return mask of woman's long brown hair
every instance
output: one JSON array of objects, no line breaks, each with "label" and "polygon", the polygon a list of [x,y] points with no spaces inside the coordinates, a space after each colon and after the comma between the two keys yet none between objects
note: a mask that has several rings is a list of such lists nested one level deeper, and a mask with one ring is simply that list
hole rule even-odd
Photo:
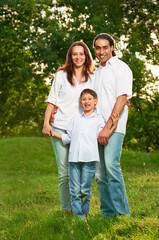
[{"label": "woman's long brown hair", "polygon": [[64,65],[56,70],[58,71],[62,70],[66,72],[67,74],[67,79],[69,83],[73,86],[75,85],[74,80],[73,82],[74,66],[72,60],[72,50],[74,46],[82,46],[84,48],[84,52],[86,59],[84,65],[83,72],[84,80],[85,78],[84,82],[87,82],[89,78],[89,74],[93,73],[94,67],[92,56],[89,49],[85,43],[81,41],[77,41],[73,43],[72,44],[69,49],[66,56],[66,60]]}]

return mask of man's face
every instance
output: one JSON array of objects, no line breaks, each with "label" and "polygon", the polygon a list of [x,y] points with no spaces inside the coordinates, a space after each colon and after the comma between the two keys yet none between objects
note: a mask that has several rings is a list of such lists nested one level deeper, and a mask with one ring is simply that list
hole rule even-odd
[{"label": "man's face", "polygon": [[107,60],[109,60],[112,56],[112,52],[114,48],[113,46],[110,46],[109,41],[105,39],[97,39],[95,43],[95,52],[96,56],[101,63],[103,67],[104,66],[105,66]]}]

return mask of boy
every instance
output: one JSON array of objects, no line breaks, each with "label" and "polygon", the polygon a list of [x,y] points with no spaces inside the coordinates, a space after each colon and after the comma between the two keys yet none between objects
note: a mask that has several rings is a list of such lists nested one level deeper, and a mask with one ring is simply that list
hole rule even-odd
[{"label": "boy", "polygon": [[[80,96],[80,104],[84,111],[79,117],[79,115],[70,120],[67,130],[67,134],[60,134],[53,131],[53,136],[58,138],[62,140],[63,144],[67,144],[70,143],[69,156],[70,182],[70,186],[71,204],[73,215],[79,216],[83,219],[89,214],[90,200],[91,193],[90,192],[93,178],[95,174],[95,162],[98,161],[99,163],[98,143],[97,139],[99,133],[105,125],[105,122],[101,115],[97,114],[94,110],[97,103],[97,94],[91,89],[84,89]],[[116,127],[117,123],[118,116],[112,116],[112,127],[110,130],[110,136]]]}]

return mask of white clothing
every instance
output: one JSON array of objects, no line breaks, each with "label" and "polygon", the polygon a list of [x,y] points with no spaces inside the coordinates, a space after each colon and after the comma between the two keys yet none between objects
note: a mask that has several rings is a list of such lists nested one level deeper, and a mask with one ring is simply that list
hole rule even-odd
[{"label": "white clothing", "polygon": [[69,162],[82,162],[99,161],[98,142],[97,140],[99,132],[102,130],[105,125],[105,122],[102,116],[94,112],[91,115],[87,117],[85,116],[84,111],[79,117],[79,115],[71,119],[69,122],[66,134],[62,134],[62,141],[65,145],[66,144],[70,143],[69,156]]},{"label": "white clothing", "polygon": [[[94,89],[99,97],[98,100],[97,108],[98,112],[102,115],[106,122],[109,118],[113,109],[115,103],[118,97],[125,94],[126,94],[128,99],[132,97],[132,72],[128,66],[127,64],[120,60],[115,56],[114,56],[107,61],[105,66],[104,67],[100,65],[95,71],[95,80]],[[129,107],[125,106],[123,111],[119,118],[118,126],[117,127],[115,131],[121,133],[125,134],[126,132],[126,126],[128,115],[128,108]]]},{"label": "white clothing", "polygon": [[80,93],[86,88],[88,88],[93,89],[94,81],[94,74],[90,74],[89,77],[90,77],[87,82],[84,82],[84,77],[81,84],[80,85],[75,77],[74,76],[75,86],[73,86],[68,82],[67,78],[67,74],[62,70],[60,70],[60,71],[56,73],[50,92],[50,93],[46,101],[55,105],[58,107],[57,113],[54,116],[54,123],[52,124],[54,127],[66,130],[69,120],[74,116],[78,114],[81,114],[83,110],[82,109],[79,103],[80,99]]}]

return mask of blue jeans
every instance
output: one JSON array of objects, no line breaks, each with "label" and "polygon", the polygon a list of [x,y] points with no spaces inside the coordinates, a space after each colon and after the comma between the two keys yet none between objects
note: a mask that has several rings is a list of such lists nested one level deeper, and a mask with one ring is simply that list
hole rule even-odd
[{"label": "blue jeans", "polygon": [[114,215],[119,214],[123,215],[124,214],[130,216],[130,213],[127,199],[125,187],[120,165],[120,160],[124,136],[122,133],[113,133],[113,134],[110,138],[108,144],[103,146],[99,144],[100,163],[96,163],[96,180],[98,188],[101,206],[100,208],[103,215],[104,216]]},{"label": "blue jeans", "polygon": [[[69,182],[69,166],[68,159],[69,145],[64,145],[61,140],[58,139],[54,137],[51,137],[51,139],[55,154],[57,164],[59,177],[59,193],[62,210],[66,210],[69,211],[70,209],[70,201]],[[67,132],[66,131],[61,129],[55,128],[54,129],[55,131],[62,134],[63,133]]]},{"label": "blue jeans", "polygon": [[95,162],[70,162],[70,187],[71,201],[71,205],[73,213],[73,215],[78,216],[80,216],[82,218],[84,217],[84,213],[87,217],[89,215],[89,211],[90,203],[91,191],[90,193],[93,178],[95,174]]}]

